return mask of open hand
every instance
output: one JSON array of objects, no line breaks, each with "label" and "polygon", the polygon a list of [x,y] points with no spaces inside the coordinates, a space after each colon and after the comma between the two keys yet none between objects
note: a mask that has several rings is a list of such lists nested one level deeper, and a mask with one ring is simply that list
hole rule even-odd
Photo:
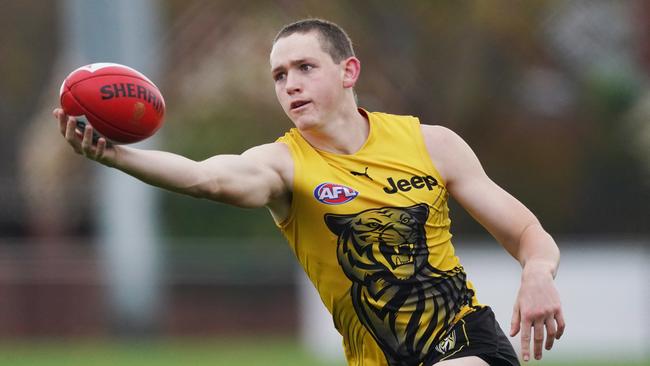
[{"label": "open hand", "polygon": [[537,268],[532,263],[524,268],[521,284],[513,310],[510,335],[515,336],[521,329],[521,349],[523,361],[528,361],[530,357],[531,330],[533,335],[534,358],[538,360],[542,358],[542,345],[545,339],[544,330],[546,330],[546,339],[545,346],[546,350],[551,350],[555,339],[560,339],[564,331],[565,325],[559,295],[550,272]]},{"label": "open hand", "polygon": [[116,151],[114,147],[103,137],[99,137],[95,143],[93,143],[93,127],[87,123],[83,131],[78,129],[76,121],[73,117],[67,116],[61,108],[55,108],[52,114],[58,119],[60,132],[75,152],[79,154],[108,166],[113,166],[115,161]]}]

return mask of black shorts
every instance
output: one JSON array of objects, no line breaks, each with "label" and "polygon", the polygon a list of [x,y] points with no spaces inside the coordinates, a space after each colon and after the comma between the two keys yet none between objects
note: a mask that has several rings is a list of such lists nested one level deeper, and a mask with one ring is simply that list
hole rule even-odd
[{"label": "black shorts", "polygon": [[477,356],[492,366],[520,366],[518,358],[510,342],[501,329],[492,310],[487,306],[467,315],[456,323],[452,329],[435,348],[434,355],[428,360],[427,365],[432,365],[437,362],[470,356]]}]

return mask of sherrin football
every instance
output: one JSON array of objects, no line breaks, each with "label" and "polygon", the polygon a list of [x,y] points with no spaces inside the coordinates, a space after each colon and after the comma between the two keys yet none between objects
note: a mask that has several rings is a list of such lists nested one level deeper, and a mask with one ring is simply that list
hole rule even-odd
[{"label": "sherrin football", "polygon": [[141,73],[130,67],[114,63],[95,63],[77,68],[65,78],[60,89],[60,103],[66,114],[76,118],[79,129],[83,131],[86,123],[90,123],[96,132],[94,140],[102,136],[112,143],[125,144],[141,141],[153,135],[161,126],[164,118],[165,108],[165,103],[161,93],[154,83]]}]

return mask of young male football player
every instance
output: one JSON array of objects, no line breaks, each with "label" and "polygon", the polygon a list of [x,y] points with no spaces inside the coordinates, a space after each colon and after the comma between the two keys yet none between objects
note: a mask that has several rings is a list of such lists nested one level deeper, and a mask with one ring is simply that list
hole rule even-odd
[{"label": "young male football player", "polygon": [[541,358],[543,344],[549,350],[565,329],[558,292],[553,282],[559,263],[559,248],[528,209],[489,179],[471,149],[459,136],[444,127],[421,125],[417,118],[368,111],[358,108],[353,89],[361,71],[347,34],[334,23],[310,18],[284,27],[274,41],[270,56],[271,71],[278,101],[295,127],[275,142],[251,148],[240,155],[217,155],[199,163],[168,152],[142,150],[124,146],[109,146],[103,137],[93,146],[91,127],[77,132],[74,119],[55,109],[62,134],[77,153],[129,174],[149,184],[185,194],[244,207],[267,207],[331,314],[336,327],[343,336],[346,356],[350,365],[518,365],[517,357],[489,307],[481,304],[452,247],[447,202],[450,194],[522,264],[521,284],[514,307],[510,335],[521,333],[522,359],[529,360],[531,340],[534,358]]}]

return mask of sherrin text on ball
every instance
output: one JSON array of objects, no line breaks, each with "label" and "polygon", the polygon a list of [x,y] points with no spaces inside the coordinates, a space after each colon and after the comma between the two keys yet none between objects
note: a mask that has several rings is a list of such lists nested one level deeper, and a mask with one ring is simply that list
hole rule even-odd
[{"label": "sherrin text on ball", "polygon": [[65,113],[76,118],[78,126],[83,130],[84,126],[88,123],[92,125],[96,133],[95,139],[103,135],[110,143],[125,144],[141,141],[153,135],[162,125],[165,112],[165,104],[163,96],[157,86],[143,74],[130,67],[114,63],[92,63],[78,68],[68,75],[62,83],[60,91],[60,102]]}]

